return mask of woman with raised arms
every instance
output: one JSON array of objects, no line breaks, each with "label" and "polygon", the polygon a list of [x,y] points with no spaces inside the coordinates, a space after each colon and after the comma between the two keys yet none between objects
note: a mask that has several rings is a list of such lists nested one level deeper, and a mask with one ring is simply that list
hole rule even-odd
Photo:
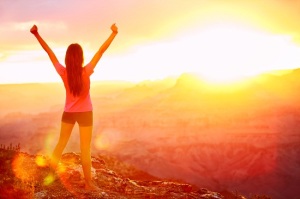
[{"label": "woman with raised arms", "polygon": [[65,87],[66,95],[64,110],[62,114],[60,136],[58,142],[52,154],[50,162],[50,167],[54,172],[70,137],[73,128],[76,122],[78,122],[80,134],[80,141],[81,159],[84,177],[85,179],[85,188],[89,190],[98,190],[98,188],[92,179],[91,172],[91,142],[93,127],[93,109],[90,94],[90,76],[93,72],[98,62],[111,43],[114,39],[118,32],[117,26],[114,23],[111,27],[111,33],[107,40],[103,43],[90,62],[84,66],[84,60],[83,51],[80,45],[76,43],[68,46],[65,57],[65,67],[61,64],[59,62],[56,56],[52,50],[43,39],[39,33],[36,24],[29,31],[35,36],[37,40],[48,55],[57,72],[61,77]]}]

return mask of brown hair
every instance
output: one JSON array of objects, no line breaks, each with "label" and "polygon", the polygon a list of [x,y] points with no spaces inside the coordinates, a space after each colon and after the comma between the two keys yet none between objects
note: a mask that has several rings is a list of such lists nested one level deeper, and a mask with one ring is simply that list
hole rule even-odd
[{"label": "brown hair", "polygon": [[68,83],[70,90],[70,91],[73,95],[74,96],[79,96],[81,92],[83,86],[82,77],[82,67],[84,59],[83,55],[83,51],[80,45],[76,43],[69,45],[69,46],[66,52],[65,61],[66,69],[67,71]]}]

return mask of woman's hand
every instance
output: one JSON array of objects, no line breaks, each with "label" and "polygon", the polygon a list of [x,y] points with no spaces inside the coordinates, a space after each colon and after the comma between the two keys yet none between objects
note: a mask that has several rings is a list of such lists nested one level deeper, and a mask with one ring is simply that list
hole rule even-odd
[{"label": "woman's hand", "polygon": [[36,25],[32,25],[34,26],[30,29],[30,31],[32,34],[37,34],[38,33],[38,29]]},{"label": "woman's hand", "polygon": [[118,33],[118,28],[115,24],[115,23],[111,26],[111,30],[115,33]]}]

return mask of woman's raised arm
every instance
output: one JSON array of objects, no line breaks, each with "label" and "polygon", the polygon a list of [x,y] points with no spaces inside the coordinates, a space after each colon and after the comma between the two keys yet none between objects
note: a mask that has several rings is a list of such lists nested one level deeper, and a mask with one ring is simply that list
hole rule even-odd
[{"label": "woman's raised arm", "polygon": [[99,49],[95,54],[93,58],[92,59],[89,64],[90,64],[93,69],[95,68],[98,62],[102,56],[103,54],[107,49],[110,45],[114,39],[118,32],[118,29],[116,25],[114,23],[111,27],[112,32],[110,36],[108,38],[102,45]]},{"label": "woman's raised arm", "polygon": [[36,38],[42,47],[46,52],[48,55],[50,59],[53,64],[54,65],[58,63],[58,60],[56,56],[52,50],[43,39],[43,38],[39,35],[37,26],[36,25],[32,25],[34,26],[30,29],[30,31]]}]

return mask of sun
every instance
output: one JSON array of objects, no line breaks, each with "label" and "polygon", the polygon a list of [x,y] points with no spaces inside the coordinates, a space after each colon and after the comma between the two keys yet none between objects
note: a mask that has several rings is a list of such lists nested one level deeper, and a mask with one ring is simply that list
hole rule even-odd
[{"label": "sun", "polygon": [[239,24],[229,23],[221,23],[202,27],[182,39],[180,43],[181,48],[190,49],[189,53],[183,54],[185,60],[190,60],[186,62],[190,67],[189,70],[196,73],[209,82],[221,84],[235,82],[268,71],[285,68],[289,63],[282,62],[288,58],[289,53],[295,52],[296,48],[295,44],[292,42],[290,37],[282,35],[276,35]]},{"label": "sun", "polygon": [[224,24],[212,25],[201,32],[196,40],[198,40],[199,44],[203,46],[202,51],[203,56],[201,61],[203,66],[199,72],[206,80],[215,83],[229,83],[241,80],[248,76],[256,74],[260,71],[254,65],[249,68],[249,63],[253,62],[254,55],[253,53],[260,46],[256,45],[262,42],[258,40],[263,40],[262,35],[259,33],[252,30],[240,27],[236,25],[230,24]]}]

